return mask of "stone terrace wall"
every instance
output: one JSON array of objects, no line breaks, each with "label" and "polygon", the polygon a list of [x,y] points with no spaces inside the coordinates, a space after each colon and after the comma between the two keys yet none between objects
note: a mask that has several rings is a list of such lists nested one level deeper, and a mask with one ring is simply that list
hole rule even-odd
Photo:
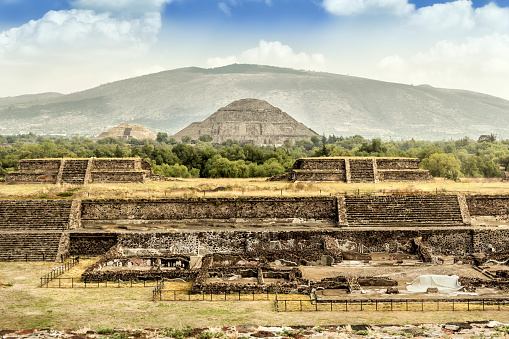
[{"label": "stone terrace wall", "polygon": [[290,179],[294,181],[338,181],[342,182],[346,181],[346,175],[344,171],[314,171],[293,171]]},{"label": "stone terrace wall", "polygon": [[91,171],[91,182],[103,182],[112,183],[116,182],[121,183],[126,182],[143,183],[150,179],[149,178],[144,171],[131,171],[127,172],[117,171],[103,171],[99,172],[97,171]]},{"label": "stone terrace wall", "polygon": [[101,159],[95,158],[92,163],[92,171],[132,171],[141,170],[141,159]]},{"label": "stone terrace wall", "polygon": [[276,219],[295,218],[335,221],[337,213],[336,197],[323,197],[303,198],[287,197],[289,198],[229,198],[163,199],[154,200],[146,199],[124,200],[88,200],[82,202],[82,220],[171,220],[194,219]]},{"label": "stone terrace wall", "polygon": [[[443,229],[411,229],[355,230],[349,229],[335,230],[291,231],[262,231],[258,232],[240,231],[221,231],[178,233],[171,232],[159,233],[130,233],[118,234],[118,244],[123,247],[136,248],[148,248],[171,249],[174,254],[203,255],[210,253],[238,253],[273,254],[275,250],[301,252],[304,257],[313,258],[314,253],[324,251],[324,243],[326,239],[337,241],[341,250],[367,253],[380,252],[394,252],[413,253],[413,239],[421,236],[423,242],[432,249],[433,255],[452,255],[461,256],[473,253],[509,250],[509,230],[500,230],[496,229],[484,230],[465,228]],[[84,235],[71,233],[70,240],[70,252],[74,255],[97,252],[92,251],[86,252],[82,249],[93,248],[101,238],[97,235]],[[114,240],[110,238],[104,249],[112,244]]]},{"label": "stone terrace wall", "polygon": [[62,159],[28,159],[24,160],[18,160],[18,169],[21,171],[54,171],[58,172],[61,164]]},{"label": "stone terrace wall", "polygon": [[328,158],[322,157],[320,158],[303,158],[297,159],[293,166],[293,169],[308,170],[322,170],[345,171],[345,159],[339,158]]},{"label": "stone terrace wall", "polygon": [[471,216],[502,216],[509,215],[509,195],[470,195],[466,197],[467,204]]},{"label": "stone terrace wall", "polygon": [[375,158],[377,163],[378,170],[390,170],[413,169],[419,169],[419,165],[420,161],[419,159],[411,158]]},{"label": "stone terrace wall", "polygon": [[70,238],[69,255],[102,255],[106,253],[110,248],[117,244],[118,235],[115,233],[82,233],[72,232],[70,234]]},{"label": "stone terrace wall", "polygon": [[380,170],[379,168],[378,173],[379,179],[381,182],[386,181],[384,182],[391,181],[427,181],[432,180],[432,176],[429,173],[429,171],[421,170]]}]

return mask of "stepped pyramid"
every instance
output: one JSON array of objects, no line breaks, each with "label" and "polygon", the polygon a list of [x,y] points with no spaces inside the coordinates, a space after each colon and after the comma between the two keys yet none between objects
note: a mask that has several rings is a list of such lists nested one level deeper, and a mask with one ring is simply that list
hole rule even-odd
[{"label": "stepped pyramid", "polygon": [[139,124],[135,123],[123,123],[109,130],[100,134],[97,138],[97,140],[103,139],[109,137],[123,139],[127,140],[132,139],[139,139],[137,140],[147,139],[156,140],[156,135],[152,132],[143,126]]},{"label": "stepped pyramid", "polygon": [[234,102],[225,107],[221,108],[204,121],[200,122],[195,122],[183,129],[173,136],[176,140],[181,141],[182,137],[188,136],[197,141],[201,135],[209,135],[213,138],[212,142],[221,143],[229,139],[237,140],[241,143],[251,143],[259,145],[279,145],[288,139],[296,140],[307,139],[318,134],[291,117],[291,116],[277,108],[262,100],[252,99],[243,99]]}]

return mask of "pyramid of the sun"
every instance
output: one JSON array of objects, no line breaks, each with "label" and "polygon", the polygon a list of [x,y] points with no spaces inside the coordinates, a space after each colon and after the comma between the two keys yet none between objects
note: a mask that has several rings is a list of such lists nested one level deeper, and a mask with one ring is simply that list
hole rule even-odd
[{"label": "pyramid of the sun", "polygon": [[138,140],[147,139],[156,140],[156,135],[152,132],[143,126],[135,123],[124,123],[112,128],[106,132],[101,133],[97,139],[98,140],[103,139],[109,137],[128,140],[131,139],[140,139]]},{"label": "pyramid of the sun", "polygon": [[212,137],[212,142],[221,143],[229,139],[237,140],[242,143],[251,143],[259,145],[279,145],[288,139],[296,140],[307,139],[318,134],[291,117],[291,116],[277,108],[262,100],[252,99],[243,99],[234,102],[225,107],[221,108],[204,121],[200,122],[195,122],[183,129],[173,136],[176,140],[181,141],[183,136],[188,136],[194,140],[198,140],[200,136],[209,135]]}]

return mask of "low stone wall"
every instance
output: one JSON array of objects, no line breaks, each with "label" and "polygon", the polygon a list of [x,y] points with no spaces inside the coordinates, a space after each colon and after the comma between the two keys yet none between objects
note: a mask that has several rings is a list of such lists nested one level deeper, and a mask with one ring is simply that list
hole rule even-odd
[{"label": "low stone wall", "polygon": [[509,195],[467,195],[466,199],[470,215],[473,216],[504,216],[509,215]]},{"label": "low stone wall", "polygon": [[34,172],[11,172],[7,173],[5,179],[7,184],[16,184],[20,183],[27,184],[56,184],[58,171],[54,173]]},{"label": "low stone wall", "polygon": [[127,172],[115,171],[91,171],[91,182],[116,183],[125,183],[129,182],[140,183],[144,183],[150,179],[146,174],[146,172],[142,171],[131,171]]},{"label": "low stone wall", "polygon": [[428,181],[432,180],[432,176],[429,173],[429,171],[419,170],[382,170],[378,169],[379,182],[400,181]]},{"label": "low stone wall", "polygon": [[82,202],[82,220],[171,220],[194,219],[288,219],[300,218],[308,220],[320,220],[335,221],[337,213],[337,205],[335,197],[289,198],[219,198],[175,199],[161,199],[155,200],[145,199],[125,200],[121,199],[111,200],[88,200]]},{"label": "low stone wall", "polygon": [[338,181],[342,182],[346,181],[346,176],[344,171],[293,171],[290,180],[294,182],[301,181]]}]

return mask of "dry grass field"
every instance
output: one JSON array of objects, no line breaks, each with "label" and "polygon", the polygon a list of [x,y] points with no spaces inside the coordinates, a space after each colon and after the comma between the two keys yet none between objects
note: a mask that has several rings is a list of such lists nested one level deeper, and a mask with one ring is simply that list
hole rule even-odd
[{"label": "dry grass field", "polygon": [[107,198],[151,198],[174,197],[227,197],[250,196],[321,196],[364,193],[370,194],[397,193],[418,193],[422,192],[437,193],[454,193],[503,194],[509,193],[509,182],[502,182],[499,178],[488,179],[464,178],[457,182],[436,177],[432,182],[418,183],[401,182],[348,184],[339,182],[309,183],[271,182],[261,178],[235,179],[203,179],[191,178],[189,179],[177,179],[162,182],[156,181],[143,184],[106,184],[94,183],[84,186],[38,184],[34,185],[12,185],[0,184],[0,199],[58,199],[63,198],[57,194],[70,191],[72,195],[66,198],[100,199]]},{"label": "dry grass field", "polygon": [[[73,289],[39,288],[39,277],[50,271],[57,264],[48,262],[24,263],[11,263],[1,262],[0,267],[0,313],[0,329],[55,328],[87,328],[96,329],[100,327],[133,328],[154,328],[191,326],[196,327],[215,327],[251,323],[262,325],[311,325],[368,324],[395,324],[440,323],[452,321],[465,321],[496,320],[509,323],[509,313],[496,311],[414,312],[385,311],[371,312],[362,311],[345,312],[340,310],[333,312],[328,311],[310,312],[275,312],[273,301],[222,301],[188,302],[152,301],[152,287],[139,287],[77,288]],[[78,273],[85,265],[81,269],[77,268],[74,273]]]}]

